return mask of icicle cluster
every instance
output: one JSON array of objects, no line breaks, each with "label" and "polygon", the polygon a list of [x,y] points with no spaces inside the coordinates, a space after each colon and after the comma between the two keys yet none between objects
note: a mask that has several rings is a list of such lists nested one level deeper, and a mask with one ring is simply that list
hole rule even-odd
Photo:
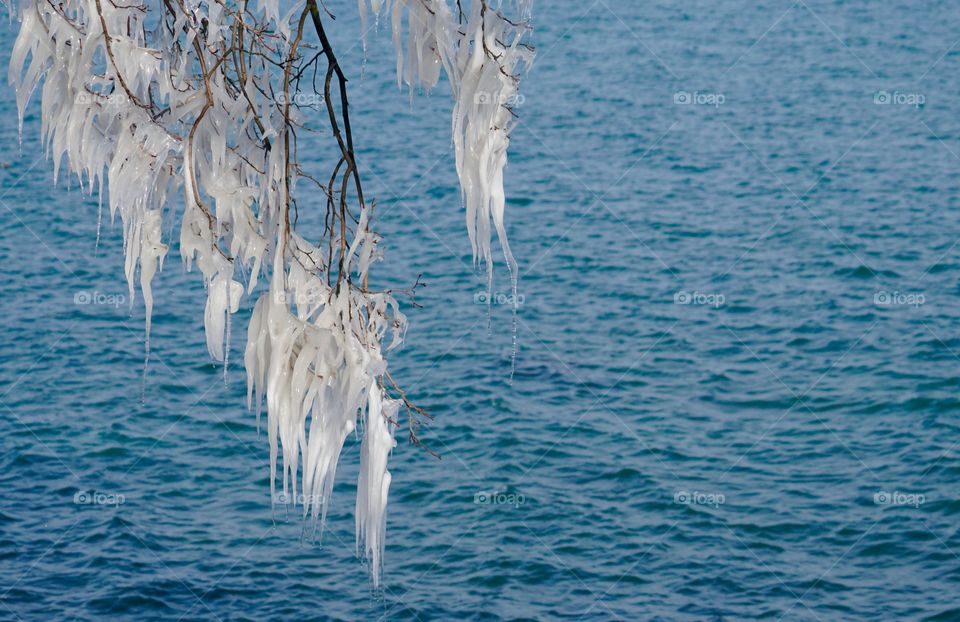
[{"label": "icicle cluster", "polygon": [[[120,217],[131,305],[138,280],[146,308],[147,357],[153,301],[151,285],[168,252],[167,235],[179,221],[179,251],[187,269],[199,271],[208,294],[203,316],[209,354],[227,367],[232,319],[245,296],[256,297],[245,349],[249,405],[258,411],[265,400],[271,459],[271,493],[280,480],[285,500],[303,500],[303,516],[324,522],[342,447],[363,413],[361,461],[356,508],[357,546],[370,561],[374,584],[380,583],[387,499],[391,476],[387,468],[402,400],[392,399],[384,388],[387,364],[383,354],[402,342],[407,322],[391,294],[367,289],[368,270],[381,257],[353,157],[345,98],[331,117],[342,155],[327,186],[302,172],[297,160],[295,130],[306,125],[304,112],[294,105],[298,71],[308,64],[304,49],[312,19],[319,36],[321,14],[317,2],[170,0],[155,4],[117,3],[107,0],[23,0],[20,9],[21,27],[10,58],[9,81],[16,86],[21,128],[31,94],[40,89],[43,144],[53,160],[55,180],[64,162],[88,192],[106,193],[111,220]],[[490,222],[495,227],[512,273],[517,271],[505,237],[503,177],[519,65],[529,63],[532,53],[521,41],[526,27],[510,21],[484,0],[472,1],[469,15],[452,12],[444,0],[371,0],[372,11],[390,10],[398,53],[398,76],[413,87],[435,87],[442,67],[449,78],[455,101],[453,131],[470,235],[477,260],[485,260],[491,275]],[[298,180],[320,186],[309,197],[323,196],[327,212],[324,230],[314,242],[292,228]],[[516,6],[523,16],[530,8],[521,0]],[[338,67],[328,52],[328,67]]]},{"label": "icicle cluster", "polygon": [[414,88],[432,89],[438,82],[441,70],[447,75],[454,100],[452,127],[457,169],[466,209],[466,220],[475,260],[486,262],[488,287],[492,287],[493,261],[491,250],[491,222],[495,229],[516,288],[517,266],[509,246],[504,221],[505,198],[503,179],[510,133],[515,117],[513,107],[519,100],[519,75],[532,64],[534,50],[523,41],[530,28],[524,21],[529,18],[532,0],[516,0],[513,5],[520,18],[512,21],[502,13],[502,3],[474,0],[465,12],[461,2],[452,9],[446,0],[359,0],[361,16],[366,24],[368,4],[377,17],[383,10],[390,15],[393,40],[397,55],[397,79]]}]

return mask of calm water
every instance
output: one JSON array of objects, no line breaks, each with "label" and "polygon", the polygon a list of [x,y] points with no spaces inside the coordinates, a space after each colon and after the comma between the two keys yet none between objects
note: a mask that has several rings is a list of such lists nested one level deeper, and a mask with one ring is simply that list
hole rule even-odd
[{"label": "calm water", "polygon": [[[393,358],[394,375],[437,419],[424,435],[442,461],[402,442],[394,454],[384,593],[373,594],[352,542],[357,443],[349,444],[323,542],[301,542],[298,518],[270,510],[267,445],[245,408],[242,369],[231,368],[229,387],[206,355],[202,332],[203,286],[179,267],[175,248],[158,282],[151,366],[141,402],[143,308],[109,304],[125,294],[118,227],[107,227],[96,251],[96,202],[73,188],[53,188],[49,162],[39,159],[38,117],[29,118],[20,151],[11,91],[0,91],[2,160],[0,200],[0,312],[4,319],[0,359],[0,619],[367,620],[825,620],[960,619],[959,389],[960,385],[960,187],[960,14],[950,2],[825,1],[638,3],[621,0],[540,3],[535,15],[540,61],[526,83],[508,174],[511,240],[522,267],[517,373],[509,385],[511,322],[506,306],[495,307],[489,328],[459,211],[444,92],[410,101],[395,87],[388,33],[372,34],[363,81],[354,2],[338,2],[336,41],[351,75],[362,162],[388,244],[381,282],[402,288],[422,273],[425,282],[404,350]],[[74,502],[82,490],[124,497],[116,508]],[[494,491],[515,503],[477,503],[477,495]],[[5,67],[13,25],[0,30]],[[321,164],[329,143],[316,143]]]}]

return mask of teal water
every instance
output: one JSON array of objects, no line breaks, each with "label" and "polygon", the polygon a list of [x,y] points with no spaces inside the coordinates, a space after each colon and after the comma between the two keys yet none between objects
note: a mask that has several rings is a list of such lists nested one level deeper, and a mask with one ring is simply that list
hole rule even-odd
[{"label": "teal water", "polygon": [[[354,2],[329,3],[339,16],[334,36],[351,81],[357,140],[369,194],[376,197],[388,257],[378,273],[381,284],[403,288],[424,275],[405,348],[392,358],[393,375],[437,420],[423,435],[442,461],[402,441],[394,453],[383,592],[371,593],[367,571],[354,555],[353,510],[358,443],[348,443],[323,541],[301,540],[301,521],[270,505],[267,444],[246,408],[243,371],[231,366],[227,387],[204,347],[202,284],[171,256],[157,280],[151,367],[142,388],[143,305],[126,308],[119,229],[107,225],[96,249],[97,203],[68,184],[53,187],[50,163],[40,156],[38,106],[32,107],[20,149],[12,92],[0,89],[0,262],[6,268],[0,292],[0,619],[23,620],[947,620],[960,619],[959,399],[960,225],[960,12],[949,2],[869,3],[859,0],[707,3],[599,1],[539,3],[534,13],[539,60],[526,82],[507,180],[511,242],[521,265],[517,369],[511,385],[511,315],[507,305],[477,305],[484,278],[474,273],[458,201],[445,92],[410,99],[396,89],[388,32],[371,33],[364,74]],[[15,24],[0,29],[0,64],[6,65]],[[330,146],[318,136],[313,152],[322,167]],[[501,271],[496,290],[506,295],[509,277]]]}]

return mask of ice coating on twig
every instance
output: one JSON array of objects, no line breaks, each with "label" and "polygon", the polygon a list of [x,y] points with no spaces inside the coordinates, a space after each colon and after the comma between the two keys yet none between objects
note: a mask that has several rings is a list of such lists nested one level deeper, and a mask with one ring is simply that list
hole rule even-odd
[{"label": "ice coating on twig", "polygon": [[[376,16],[382,9],[391,16],[393,40],[397,56],[397,79],[412,88],[431,89],[437,84],[441,69],[448,77],[453,97],[452,133],[458,174],[466,211],[466,221],[475,261],[484,263],[492,280],[491,222],[495,230],[516,288],[517,266],[509,245],[504,221],[505,199],[503,181],[510,135],[516,116],[513,109],[519,100],[519,76],[533,61],[534,51],[523,41],[530,29],[525,20],[529,18],[532,0],[517,0],[513,6],[519,17],[514,21],[503,14],[501,3],[475,0],[465,10],[460,2],[452,10],[447,0],[369,0],[371,10]],[[362,17],[366,18],[366,0],[360,0]]]},{"label": "ice coating on twig", "polygon": [[386,511],[391,475],[387,468],[389,454],[396,445],[393,434],[397,427],[396,416],[402,404],[400,400],[389,399],[380,387],[374,383],[370,385],[366,417],[364,421],[365,431],[361,449],[361,461],[356,508],[357,555],[363,553],[370,561],[370,565],[375,584],[379,583],[382,566],[383,543],[385,535]]},{"label": "ice coating on twig", "polygon": [[[152,284],[168,252],[167,232],[178,229],[179,252],[186,269],[198,271],[207,294],[203,317],[209,355],[226,363],[230,350],[231,319],[245,296],[255,297],[244,356],[251,409],[266,403],[272,494],[279,483],[286,499],[303,503],[303,515],[323,527],[344,442],[365,412],[356,508],[357,547],[369,560],[374,584],[381,582],[387,499],[391,478],[387,467],[401,405],[412,406],[388,395],[385,353],[402,341],[407,322],[391,292],[368,289],[368,271],[381,257],[377,236],[370,228],[372,205],[364,200],[350,129],[344,77],[322,29],[323,13],[317,2],[170,0],[145,4],[90,0],[24,0],[20,6],[20,29],[11,54],[8,80],[16,86],[21,131],[30,97],[39,91],[43,145],[52,160],[55,181],[64,164],[87,192],[105,196],[112,221],[119,215],[131,305],[138,285],[145,302],[147,353],[154,305]],[[515,280],[516,270],[504,229],[503,176],[519,67],[530,63],[533,53],[522,41],[527,26],[509,20],[484,0],[474,0],[467,13],[453,12],[445,0],[369,0],[372,13],[391,12],[399,79],[415,87],[433,88],[445,72],[454,95],[453,140],[475,260],[485,262],[492,279],[491,221]],[[324,108],[341,154],[328,184],[304,172],[297,157],[297,130],[305,128],[309,113],[294,102],[303,69],[322,57],[328,65]],[[297,213],[319,201],[327,203],[323,232],[313,239],[296,231]],[[296,194],[297,183],[316,185],[315,192]],[[515,7],[522,19],[528,12],[528,0],[519,0]]]},{"label": "ice coating on twig", "polygon": [[[512,5],[519,18],[509,19],[502,11],[502,2],[492,3],[487,0],[473,0],[465,10],[463,2],[455,2],[456,14],[446,0],[370,0],[370,8],[376,16],[384,6],[391,17],[392,35],[397,57],[397,80],[415,88],[431,89],[437,84],[441,67],[448,78],[453,96],[452,135],[468,233],[475,263],[484,263],[487,275],[487,300],[492,300],[494,263],[491,247],[491,222],[510,272],[514,316],[511,359],[511,383],[517,354],[518,267],[509,244],[504,217],[505,207],[504,176],[511,131],[516,119],[513,108],[522,101],[519,91],[520,74],[532,64],[535,51],[523,41],[530,29],[527,23],[532,9],[532,0],[515,0]],[[359,0],[364,33],[366,29],[367,10],[366,0]],[[404,44],[404,15],[406,19],[406,40]]]}]

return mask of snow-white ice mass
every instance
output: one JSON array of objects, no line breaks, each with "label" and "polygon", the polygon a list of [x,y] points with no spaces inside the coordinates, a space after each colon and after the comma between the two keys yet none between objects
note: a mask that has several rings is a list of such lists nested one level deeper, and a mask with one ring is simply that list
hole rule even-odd
[{"label": "snow-white ice mass", "polygon": [[[402,406],[411,406],[389,377],[384,354],[403,340],[406,320],[391,292],[368,289],[368,272],[381,255],[378,236],[370,227],[372,205],[364,195],[351,132],[345,76],[324,31],[328,9],[316,2],[169,0],[145,4],[100,0],[23,0],[19,6],[20,29],[10,60],[9,81],[16,86],[21,128],[31,94],[40,89],[43,143],[53,162],[55,180],[64,162],[87,192],[96,192],[122,224],[126,277],[132,300],[138,281],[146,309],[147,356],[154,298],[150,287],[169,250],[168,234],[178,223],[180,255],[187,269],[200,272],[208,294],[203,316],[209,355],[227,365],[232,316],[245,296],[255,297],[244,359],[251,408],[266,406],[273,494],[279,478],[285,499],[303,498],[303,514],[323,526],[341,449],[362,413],[361,465],[356,506],[357,547],[369,560],[374,584],[380,584],[390,474],[387,467]],[[469,238],[492,283],[491,235],[495,230],[516,288],[517,269],[505,234],[503,177],[519,77],[532,61],[533,51],[525,42],[531,1],[359,0],[360,17],[389,20],[397,59],[397,79],[413,90],[434,88],[445,73],[453,96],[452,132]],[[318,122],[328,125],[341,157],[317,178],[300,167],[296,130]],[[324,109],[310,111],[296,106],[302,70],[315,62],[321,68]],[[293,213],[313,207],[325,210],[324,230],[318,238],[296,231]]]}]

